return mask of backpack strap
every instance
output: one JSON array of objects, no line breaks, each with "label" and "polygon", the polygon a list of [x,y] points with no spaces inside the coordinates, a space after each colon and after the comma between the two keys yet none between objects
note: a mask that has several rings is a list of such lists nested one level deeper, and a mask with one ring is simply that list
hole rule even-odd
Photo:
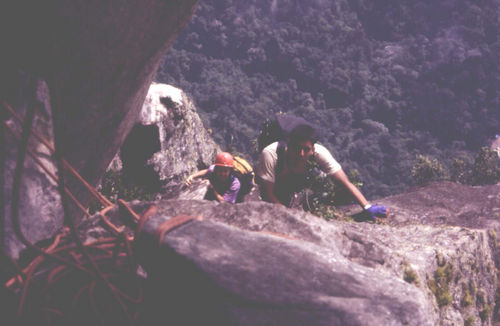
[{"label": "backpack strap", "polygon": [[244,160],[239,157],[235,156],[233,158],[234,160],[240,168],[244,170],[244,171],[239,170],[244,174],[251,172],[253,172],[253,170],[249,164]]},{"label": "backpack strap", "polygon": [[285,160],[285,156],[286,144],[284,141],[280,141],[278,142],[277,151],[277,161],[275,169],[275,176],[277,176],[284,168]]}]

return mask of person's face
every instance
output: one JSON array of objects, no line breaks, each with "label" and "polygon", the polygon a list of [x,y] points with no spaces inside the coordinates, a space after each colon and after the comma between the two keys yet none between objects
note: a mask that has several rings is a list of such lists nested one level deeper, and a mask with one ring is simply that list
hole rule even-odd
[{"label": "person's face", "polygon": [[291,158],[296,161],[301,163],[305,163],[314,153],[314,147],[311,141],[307,140],[308,141],[303,141],[296,144],[292,144],[289,146]]},{"label": "person's face", "polygon": [[214,171],[217,177],[220,181],[224,181],[228,179],[230,175],[231,169],[230,167],[216,166]]}]

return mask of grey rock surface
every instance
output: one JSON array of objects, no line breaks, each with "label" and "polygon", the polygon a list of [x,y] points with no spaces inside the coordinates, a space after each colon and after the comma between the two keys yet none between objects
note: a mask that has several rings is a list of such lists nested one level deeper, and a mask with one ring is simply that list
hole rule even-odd
[{"label": "grey rock surface", "polygon": [[[32,135],[27,145],[29,149],[39,159],[44,168],[39,164],[27,152],[24,164],[23,173],[19,188],[14,189],[14,177],[17,165],[17,160],[20,149],[20,141],[19,137],[22,133],[22,125],[10,113],[6,123],[18,136],[11,133],[8,127],[3,128],[4,137],[3,158],[3,208],[2,243],[3,251],[14,258],[18,258],[20,251],[26,248],[15,231],[13,217],[18,220],[20,230],[25,238],[32,243],[54,236],[62,226],[63,220],[62,207],[56,182],[51,175],[55,175],[57,170],[55,163],[51,158],[52,152]],[[27,93],[34,93],[33,97],[17,98],[15,102],[18,106],[16,113],[19,117],[24,117],[28,109],[34,109],[35,113],[32,127],[39,135],[48,140],[52,140],[52,129],[50,99],[48,88],[44,81],[24,76],[20,76],[23,81],[17,86]],[[14,196],[18,196],[19,200],[17,205],[18,213],[13,215],[12,203]]]},{"label": "grey rock surface", "polygon": [[[5,0],[0,6],[2,30],[0,35],[5,36],[5,58],[0,65],[3,73],[0,79],[0,94],[10,89],[12,73],[24,69],[29,75],[46,80],[51,96],[51,107],[57,118],[58,141],[62,155],[91,185],[96,186],[111,161],[136,121],[150,85],[161,60],[174,39],[190,18],[197,0],[179,1],[147,0],[143,1],[90,1],[83,0],[42,3],[31,1]],[[90,196],[85,188],[77,181],[69,180],[67,185],[84,204],[88,203]],[[29,20],[29,24],[18,24]],[[12,32],[15,27],[19,28],[16,32]]]},{"label": "grey rock surface", "polygon": [[[230,323],[245,325],[256,324],[300,324],[309,319],[309,324],[354,325],[376,324],[385,325],[459,325],[472,315],[477,317],[484,310],[494,305],[494,295],[496,288],[496,271],[491,253],[490,238],[486,231],[447,226],[409,225],[403,227],[368,223],[328,222],[307,213],[260,202],[248,202],[234,205],[192,200],[163,200],[158,203],[158,211],[145,230],[146,234],[153,234],[160,222],[181,214],[204,217],[204,221],[192,223],[171,232],[164,238],[160,250],[146,257],[145,251],[137,252],[147,271],[155,275],[155,269],[163,270],[162,266],[155,265],[159,257],[166,261],[180,255],[189,267],[201,273],[210,280],[207,291],[222,291],[223,297],[209,296],[221,315],[211,315],[206,318],[230,318]],[[439,285],[445,287],[441,295],[449,296],[449,302],[443,304],[429,284],[439,281],[440,276],[447,268],[452,278]],[[467,294],[474,296],[481,292],[484,303],[475,300],[465,307],[463,301]],[[185,288],[194,297],[202,295],[186,281]],[[246,305],[247,300],[260,303],[250,309]],[[189,278],[191,271],[173,270]],[[226,303],[227,295],[236,300],[235,304]],[[150,248],[150,239],[141,237],[146,243],[146,248]],[[153,276],[157,287],[163,282]],[[315,288],[315,282],[323,285]],[[200,298],[202,307],[206,302]],[[469,284],[475,284],[471,291]],[[296,306],[307,307],[301,310]]]},{"label": "grey rock surface", "polygon": [[[37,115],[48,122],[57,116],[56,131],[58,147],[63,157],[93,186],[95,187],[137,119],[150,84],[163,56],[177,35],[190,18],[197,0],[181,1],[146,0],[142,1],[65,1],[47,2],[7,0],[0,3],[0,33],[3,43],[2,59],[0,63],[0,96],[21,113],[25,112],[26,103],[37,97],[37,87],[17,83],[20,74],[26,75],[28,80],[46,80],[46,100]],[[54,184],[46,174],[28,160],[24,184],[21,189],[20,220],[27,237],[34,242],[53,235],[62,225],[62,217],[58,196],[54,191]],[[5,217],[10,215],[12,173],[16,154],[11,141],[7,138],[4,169]],[[11,231],[9,219],[5,219],[2,238],[5,251],[16,258],[21,247]],[[75,178],[67,177],[67,186],[78,200],[85,205],[90,201],[90,192]],[[37,124],[38,130],[52,141],[52,126]],[[54,164],[48,160],[46,152],[41,152],[42,160],[47,161],[48,168],[54,171]],[[84,214],[70,203],[73,216],[79,217]],[[38,145],[34,145],[33,150],[40,151]]]},{"label": "grey rock surface", "polygon": [[425,186],[411,189],[401,194],[382,198],[380,204],[391,206],[391,213],[390,224],[401,225],[415,223],[437,225],[452,225],[473,228],[493,228],[500,232],[500,184],[485,186],[471,186],[450,182],[444,181],[440,182],[433,182]]},{"label": "grey rock surface", "polygon": [[[166,292],[156,274],[189,275],[200,269],[209,280],[189,279],[177,280],[185,291],[196,298],[189,303],[197,312],[195,317],[178,316],[175,311],[170,314],[174,322],[178,320],[193,325],[201,322],[222,325],[355,325],[377,324],[382,325],[433,325],[432,305],[421,291],[398,278],[389,278],[361,265],[353,264],[332,250],[308,242],[285,239],[256,232],[249,232],[214,221],[195,221],[172,232],[164,238],[161,248],[156,251],[157,243],[144,235],[137,243],[138,252],[150,277],[157,280],[156,285],[161,294]],[[168,218],[159,217],[150,219],[144,227],[144,234],[153,235],[159,225]],[[172,267],[173,260],[168,260],[172,252],[188,259],[186,264],[177,263]],[[154,252],[154,258],[146,252]]]},{"label": "grey rock surface", "polygon": [[[170,85],[153,83],[150,87],[139,117],[138,121],[125,141],[121,149],[120,154],[124,169],[129,175],[145,175],[144,169],[153,169],[157,178],[162,184],[174,180],[181,180],[192,172],[208,167],[213,161],[220,148],[213,140],[203,125],[192,100],[181,90]],[[144,132],[148,128],[153,131]]]}]

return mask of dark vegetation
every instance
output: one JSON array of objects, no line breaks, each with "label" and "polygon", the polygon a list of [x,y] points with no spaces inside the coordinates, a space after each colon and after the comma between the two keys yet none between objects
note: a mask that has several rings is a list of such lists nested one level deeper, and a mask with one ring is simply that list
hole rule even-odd
[{"label": "dark vegetation", "polygon": [[476,185],[494,184],[500,181],[500,160],[496,152],[487,147],[482,147],[476,155],[473,161],[467,161],[462,158],[454,158],[450,169],[446,169],[439,161],[419,154],[415,163],[412,168],[411,173],[414,182],[418,185],[424,185],[430,181],[445,180],[449,180],[463,184]]},{"label": "dark vegetation", "polygon": [[356,0],[351,1],[249,0],[208,0],[200,2],[194,17],[170,50],[156,76],[157,81],[171,84],[181,88],[193,97],[206,126],[212,129],[215,140],[224,147],[257,156],[255,142],[263,121],[278,112],[291,112],[321,126],[322,142],[330,149],[348,172],[357,170],[363,183],[363,192],[370,197],[378,197],[399,192],[414,184],[411,171],[419,155],[435,158],[449,172],[456,165],[473,163],[477,154],[500,129],[500,49],[498,12],[500,4],[497,0],[390,1]]}]

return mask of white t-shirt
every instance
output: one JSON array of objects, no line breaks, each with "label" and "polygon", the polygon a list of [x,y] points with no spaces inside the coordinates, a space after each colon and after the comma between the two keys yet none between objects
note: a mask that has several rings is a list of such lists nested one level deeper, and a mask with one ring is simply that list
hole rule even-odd
[{"label": "white t-shirt", "polygon": [[[256,171],[257,175],[264,180],[275,183],[275,170],[278,158],[277,150],[278,146],[278,142],[274,142],[263,149],[263,150],[260,156]],[[319,144],[314,144],[314,158],[319,165],[321,170],[328,175],[331,175],[340,170],[341,166],[333,157],[329,151],[323,146]]]}]

